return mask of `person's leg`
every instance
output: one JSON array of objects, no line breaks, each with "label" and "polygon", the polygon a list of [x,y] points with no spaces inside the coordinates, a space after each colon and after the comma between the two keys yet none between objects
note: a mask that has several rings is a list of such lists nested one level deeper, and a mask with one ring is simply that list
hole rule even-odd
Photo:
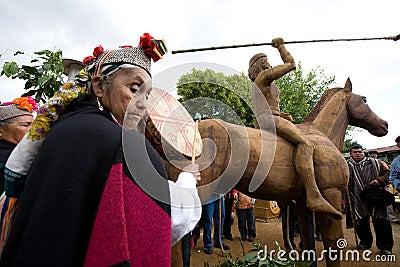
[{"label": "person's leg", "polygon": [[223,245],[224,243],[224,231],[223,226],[225,222],[225,198],[223,195],[220,199],[220,203],[221,202],[219,206],[221,209],[220,216],[221,214],[221,222],[220,239],[222,242]]},{"label": "person's leg", "polygon": [[395,213],[394,210],[393,205],[389,205],[387,208],[388,216],[389,216],[389,220],[390,222],[400,224],[400,220],[399,219]]},{"label": "person's leg", "polygon": [[290,225],[293,225],[293,237],[297,237],[300,236],[300,232],[299,227],[297,213],[294,211],[296,211],[296,207],[292,206],[294,207],[291,206],[290,213]]},{"label": "person's leg", "polygon": [[318,222],[316,220],[315,223],[316,227],[315,230],[316,240],[318,241],[322,241],[322,238]]},{"label": "person's leg", "polygon": [[299,232],[297,218],[295,214],[295,212],[296,206],[292,205],[288,205],[287,211],[288,223],[289,224],[288,229],[289,233],[288,234],[289,240],[288,238],[289,243],[290,241],[291,249],[295,249],[296,247],[296,245],[294,241],[295,233],[295,228],[297,232],[297,236],[299,236]]},{"label": "person's leg", "polygon": [[368,249],[372,246],[373,238],[370,227],[370,218],[371,217],[367,216],[361,219],[356,222],[356,230],[357,234],[360,239],[360,243],[359,245],[360,249]]},{"label": "person's leg", "polygon": [[283,241],[285,249],[291,250],[292,249],[291,246],[289,239],[289,225],[288,206],[285,206],[285,208],[280,209],[281,223],[283,237]]},{"label": "person's leg", "polygon": [[185,235],[182,239],[182,253],[183,267],[190,267],[190,253],[191,249],[190,242],[191,234],[189,231],[189,233]]},{"label": "person's leg", "polygon": [[211,236],[212,226],[212,220],[214,212],[214,202],[213,202],[203,205],[203,214],[204,224],[203,237],[204,247],[207,248],[211,248],[212,246]]},{"label": "person's leg", "polygon": [[236,212],[237,210],[238,227],[240,234],[241,238],[243,241],[246,240],[247,235],[246,222],[245,214],[245,210],[241,209],[237,209]]},{"label": "person's leg", "polygon": [[232,197],[229,197],[225,198],[225,211],[224,226],[223,230],[224,234],[224,238],[233,241],[231,229],[232,223],[231,215],[233,202],[233,198]]},{"label": "person's leg", "polygon": [[213,234],[214,246],[218,246],[220,242],[219,241],[219,234],[223,234],[221,233],[220,232],[220,224],[223,225],[222,220],[220,220],[220,203],[221,199],[218,199],[215,203],[213,218],[214,218],[214,232]]},{"label": "person's leg", "polygon": [[254,217],[254,208],[252,208],[247,210],[248,219],[247,221],[248,231],[249,241],[252,242],[255,240],[256,236],[255,215]]},{"label": "person's leg", "polygon": [[379,250],[387,250],[391,252],[393,247],[393,236],[391,222],[385,219],[377,219],[373,218],[372,220],[376,236],[376,245]]}]

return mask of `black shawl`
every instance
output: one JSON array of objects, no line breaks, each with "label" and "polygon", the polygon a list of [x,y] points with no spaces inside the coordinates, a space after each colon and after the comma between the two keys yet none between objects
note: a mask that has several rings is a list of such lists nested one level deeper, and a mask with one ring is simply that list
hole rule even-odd
[{"label": "black shawl", "polygon": [[[95,104],[87,102],[81,102],[61,117],[54,126],[44,141],[27,177],[25,189],[22,195],[11,232],[0,261],[0,266],[82,266],[85,259],[98,207],[112,166],[116,163],[124,161],[121,151],[122,128],[112,120],[109,113],[100,111]],[[165,174],[161,161],[149,147],[152,161],[159,172]],[[164,204],[163,209],[170,216],[169,206]],[[134,136],[139,138],[139,133],[131,132]]]}]

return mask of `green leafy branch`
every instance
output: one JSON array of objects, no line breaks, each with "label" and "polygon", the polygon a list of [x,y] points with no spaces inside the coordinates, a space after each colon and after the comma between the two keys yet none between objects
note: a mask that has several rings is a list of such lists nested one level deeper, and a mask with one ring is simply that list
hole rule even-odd
[{"label": "green leafy branch", "polygon": [[[19,66],[17,62],[13,61],[4,63],[0,76],[6,75],[5,76],[12,79],[21,79],[26,81],[24,88],[29,91],[25,93],[21,96],[34,96],[35,100],[38,102],[42,101],[43,103],[55,93],[63,83],[63,76],[64,68],[62,62],[62,51],[60,50],[55,51],[45,50],[34,52],[36,56],[31,60],[32,66],[25,65]],[[14,52],[14,56],[26,54],[21,51]]]},{"label": "green leafy branch", "polygon": [[[291,267],[309,267],[312,263],[311,261],[299,260],[292,260],[287,253],[277,259],[272,256],[267,254],[260,257],[259,254],[255,254],[252,252],[258,252],[264,249],[261,245],[259,241],[253,243],[252,249],[250,249],[249,253],[245,254],[244,251],[243,243],[241,242],[243,252],[243,256],[241,259],[237,258],[234,259],[230,253],[226,257],[226,261],[225,261],[218,265],[214,265],[213,267],[284,267],[282,266]],[[210,263],[204,261],[204,267],[211,267]],[[277,247],[277,251],[281,251],[280,245],[276,242]]]}]

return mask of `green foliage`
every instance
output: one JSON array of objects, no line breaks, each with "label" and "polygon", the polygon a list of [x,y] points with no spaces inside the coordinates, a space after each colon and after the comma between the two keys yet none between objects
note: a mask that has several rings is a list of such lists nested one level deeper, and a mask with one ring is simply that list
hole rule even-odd
[{"label": "green foliage", "polygon": [[[62,63],[62,51],[60,50],[55,51],[45,50],[34,52],[36,56],[31,60],[32,66],[24,65],[20,66],[14,61],[4,63],[0,76],[4,75],[9,78],[14,79],[21,79],[26,81],[24,88],[29,91],[25,93],[21,96],[33,96],[37,102],[44,102],[56,92],[63,83],[63,77],[62,77],[64,69]],[[25,53],[24,52],[18,51],[13,55],[15,56]]]},{"label": "green foliage", "polygon": [[366,149],[356,141],[353,141],[352,138],[347,138],[349,139],[345,139],[343,149],[343,151],[341,152],[345,153],[350,152],[350,148],[357,145],[361,147],[362,147],[363,151],[364,150]]},{"label": "green foliage", "polygon": [[[226,261],[225,261],[218,265],[214,265],[214,267],[279,267],[283,266],[292,267],[309,267],[312,263],[311,261],[299,260],[292,260],[286,252],[282,257],[278,258],[272,257],[267,252],[267,255],[257,256],[259,255],[252,252],[263,250],[265,254],[264,247],[261,247],[259,240],[258,242],[253,243],[253,247],[249,253],[243,255],[242,259],[236,258],[234,259],[230,253],[226,257]],[[208,262],[204,262],[204,267],[212,267]],[[280,245],[276,242],[277,247],[277,251],[281,251]]]},{"label": "green foliage", "polygon": [[[240,75],[234,74],[227,76],[222,73],[217,73],[209,69],[203,70],[192,69],[191,73],[185,74],[180,77],[177,84],[178,94],[183,97],[178,101],[181,101],[190,114],[200,113],[203,118],[220,118],[228,122],[239,124],[243,124],[250,127],[253,126],[254,116],[252,111],[251,90],[251,83],[247,77],[242,72]],[[188,101],[194,99],[196,101]]]},{"label": "green foliage", "polygon": [[280,90],[280,98],[281,100],[280,105],[281,111],[291,114],[296,123],[301,123],[317,103],[323,93],[329,89],[331,84],[335,81],[335,76],[327,76],[322,69],[318,68],[312,70],[303,77],[303,69],[300,62],[299,62],[296,69],[275,81]]}]

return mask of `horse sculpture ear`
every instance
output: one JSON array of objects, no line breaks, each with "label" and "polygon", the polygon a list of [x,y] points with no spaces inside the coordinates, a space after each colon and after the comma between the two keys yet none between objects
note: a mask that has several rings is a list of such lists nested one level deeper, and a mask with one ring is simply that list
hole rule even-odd
[{"label": "horse sculpture ear", "polygon": [[352,92],[352,84],[350,79],[349,77],[346,81],[345,86],[343,89],[347,92]]}]

